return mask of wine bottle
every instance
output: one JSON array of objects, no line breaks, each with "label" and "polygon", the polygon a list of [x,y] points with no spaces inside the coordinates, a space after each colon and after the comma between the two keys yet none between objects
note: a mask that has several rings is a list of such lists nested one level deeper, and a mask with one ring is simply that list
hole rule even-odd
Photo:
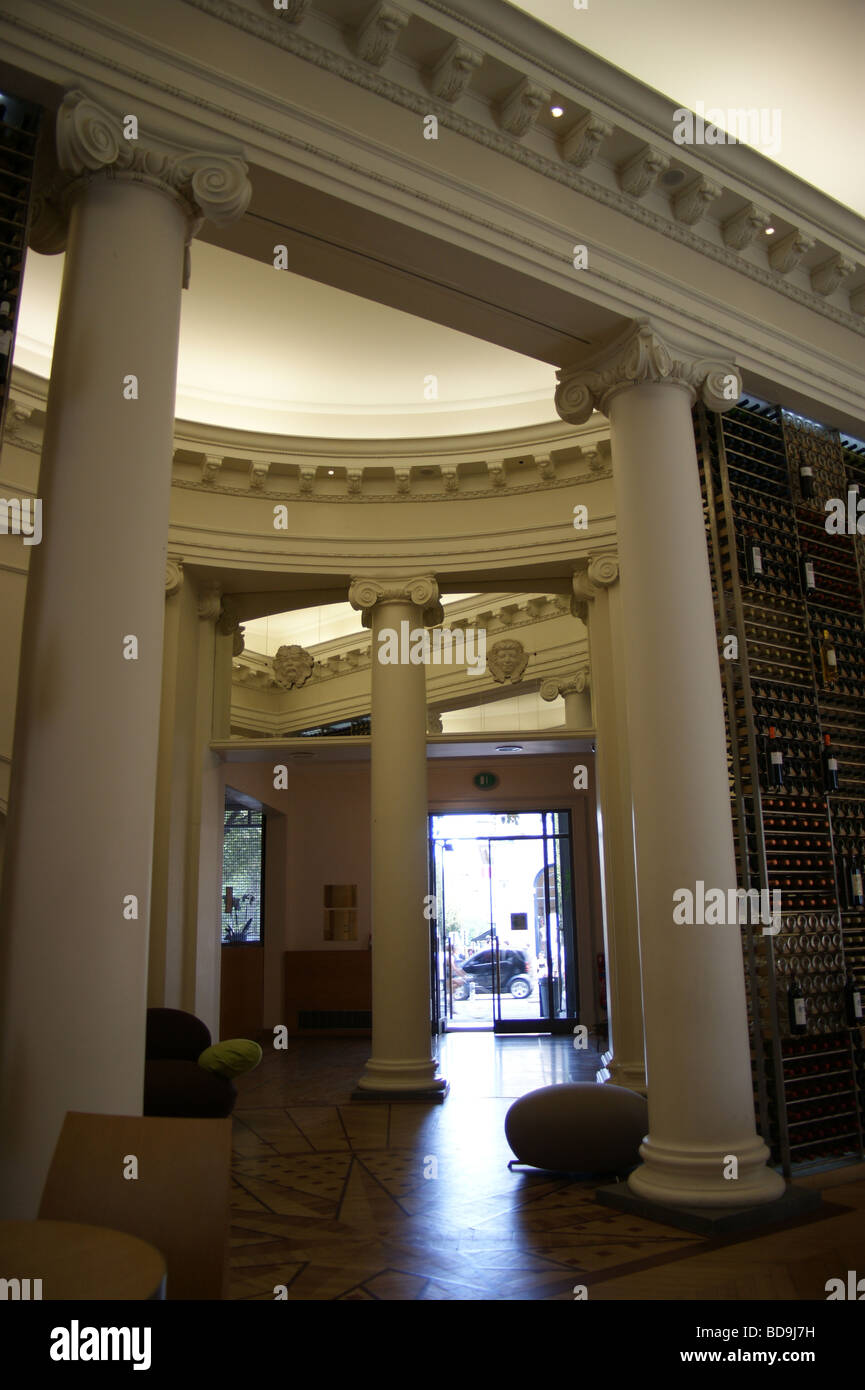
[{"label": "wine bottle", "polygon": [[806,1000],[797,979],[794,979],[788,990],[788,1006],[790,1031],[794,1034],[804,1034],[807,1029],[807,1019]]},{"label": "wine bottle", "polygon": [[767,743],[767,771],[768,783],[769,787],[781,788],[784,784],[783,753],[778,743],[775,725],[770,725]]},{"label": "wine bottle", "polygon": [[865,1018],[865,1010],[863,1010],[863,1000],[862,991],[856,981],[855,975],[851,972],[847,977],[844,991],[846,1020],[849,1027],[859,1027]]},{"label": "wine bottle", "polygon": [[824,746],[822,752],[824,787],[827,792],[836,792],[839,788],[838,765],[837,757],[831,743],[830,736],[827,732],[824,736]]},{"label": "wine bottle", "polygon": [[865,891],[863,891],[863,876],[861,866],[856,857],[855,848],[851,851],[850,868],[851,907],[858,908],[865,906]]},{"label": "wine bottle", "polygon": [[850,909],[850,875],[849,864],[846,851],[846,846],[843,840],[838,840],[838,872],[839,906],[842,911]]},{"label": "wine bottle", "polygon": [[762,551],[756,531],[754,527],[748,527],[746,533],[745,547],[746,555],[746,572],[748,583],[753,584],[761,582],[764,578],[764,573]]},{"label": "wine bottle", "polygon": [[804,542],[801,547],[800,566],[800,574],[802,591],[806,594],[816,591],[817,585],[814,563],[807,551]]},{"label": "wine bottle", "polygon": [[806,457],[800,464],[799,469],[799,475],[801,496],[803,500],[812,500],[814,497],[814,475],[813,466]]},{"label": "wine bottle", "polygon": [[827,629],[824,629],[822,638],[820,642],[820,655],[822,683],[825,688],[829,688],[837,682],[838,672],[837,654],[834,643]]}]

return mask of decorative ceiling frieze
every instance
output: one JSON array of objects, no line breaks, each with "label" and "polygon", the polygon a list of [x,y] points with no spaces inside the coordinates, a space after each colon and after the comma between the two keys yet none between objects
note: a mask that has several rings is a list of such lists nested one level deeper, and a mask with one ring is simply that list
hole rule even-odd
[{"label": "decorative ceiling frieze", "polygon": [[[726,183],[719,165],[723,150],[696,145],[681,146],[673,141],[674,109],[670,101],[667,129],[645,127],[649,136],[613,168],[615,188],[603,182],[604,147],[612,138],[634,137],[635,115],[590,82],[578,82],[563,64],[529,58],[480,21],[457,13],[439,0],[427,0],[423,5],[376,3],[346,40],[331,17],[305,5],[297,23],[285,24],[284,16],[266,8],[254,11],[234,0],[182,0],[188,4],[419,115],[435,114],[439,123],[627,215],[846,326],[864,334],[861,283],[851,286],[846,309],[827,301],[844,280],[865,272],[865,265],[816,230],[793,226],[800,235],[852,266],[835,280],[818,265],[810,288],[786,279],[812,248],[801,251],[795,261],[774,253],[774,244],[765,239],[765,270],[748,255],[768,225],[770,214],[741,191],[741,175]],[[571,90],[571,105],[584,110],[557,141],[557,159],[525,143],[551,93]],[[669,198],[667,216],[642,202],[674,160],[684,165],[687,186]],[[513,84],[504,97],[490,98],[474,84],[488,54],[512,70]],[[453,108],[468,92],[488,105],[486,123]],[[716,227],[707,215],[717,200],[740,202]],[[798,179],[773,165],[770,178],[805,187]],[[416,57],[421,38],[436,46],[429,59]],[[620,72],[616,78],[638,90],[643,86]],[[598,164],[598,177],[592,180],[583,171]],[[790,221],[790,208],[781,205],[782,221]],[[405,35],[414,37],[409,49],[400,49]],[[763,201],[777,205],[770,192],[762,190]],[[567,67],[570,46],[560,45]],[[380,70],[390,59],[390,76]]]},{"label": "decorative ceiling frieze", "polygon": [[634,198],[642,198],[656,182],[659,177],[668,169],[670,161],[662,152],[645,144],[635,154],[618,166],[617,175],[619,185],[624,192]]},{"label": "decorative ceiling frieze", "polygon": [[428,71],[429,88],[435,97],[450,104],[455,103],[465,92],[471,80],[474,70],[482,64],[484,56],[483,51],[455,38]]},{"label": "decorative ceiling frieze", "polygon": [[701,175],[683,187],[671,198],[673,214],[677,221],[692,227],[704,217],[709,206],[721,196],[722,190],[719,185]]},{"label": "decorative ceiling frieze", "polygon": [[499,105],[498,111],[500,123],[503,129],[518,139],[522,138],[532,127],[542,106],[549,103],[550,93],[527,78],[522,78]]},{"label": "decorative ceiling frieze", "polygon": [[759,209],[752,203],[748,203],[722,223],[722,232],[725,244],[734,250],[741,251],[750,246],[760,234],[764,233],[771,220],[768,212]]},{"label": "decorative ceiling frieze", "polygon": [[[484,630],[488,638],[541,624],[572,615],[571,599],[566,595],[538,595],[516,598],[509,596],[487,596],[474,602],[464,601],[454,607],[459,612],[445,613],[444,627],[455,631]],[[307,654],[315,663],[296,684],[316,684],[353,675],[371,667],[371,641],[369,637],[353,634],[311,646]],[[286,685],[275,668],[275,660],[249,649],[233,662],[233,684],[250,688],[275,690]],[[301,648],[283,647],[279,651],[295,653]]]},{"label": "decorative ceiling frieze", "polygon": [[[554,47],[542,26],[534,25],[528,47],[515,36],[531,20],[484,0],[477,14],[441,0],[404,0],[404,4],[376,3],[358,22],[357,7],[347,0],[321,7],[306,0],[181,0],[185,4],[298,59],[360,87],[424,119],[434,113],[439,124],[629,218],[865,337],[865,266],[860,219],[746,145],[730,153],[725,146],[680,145],[673,140],[674,104],[577,46],[556,39]],[[233,79],[232,90],[250,98],[243,115],[215,94],[209,69],[199,68],[197,87],[167,62],[142,62],[138,49],[154,58],[164,51],[116,22],[98,25],[84,10],[73,10],[83,38],[92,27],[94,44],[75,42],[64,23],[51,23],[72,13],[64,0],[41,0],[39,23],[32,8],[0,17],[0,26],[26,52],[50,55],[54,72],[78,71],[85,56],[95,80],[114,88],[146,90],[159,109],[193,106],[198,120],[228,122],[245,141],[271,144],[276,127],[272,119],[255,117],[256,89]],[[295,155],[391,186],[395,196],[481,225],[483,218],[449,204],[440,187],[428,191],[400,179],[396,163],[375,171],[315,135],[315,122],[299,129],[290,95],[269,103],[294,119],[294,128],[279,128],[280,143]],[[520,138],[501,127],[501,87],[493,95],[478,75],[488,71],[488,58],[512,76],[511,94],[523,85],[565,97],[576,120],[569,132],[539,131],[537,122]],[[655,188],[641,194],[623,191],[621,177],[638,188],[641,147],[655,149],[690,181],[700,176],[722,191],[723,218],[714,219],[713,198],[699,217],[700,195],[665,198],[665,211]],[[733,228],[745,236],[734,219],[760,205],[770,206],[782,240],[794,230],[814,244],[794,259],[776,254],[768,235],[763,245],[756,231],[741,245],[733,244]],[[835,255],[854,268],[839,277],[822,269]],[[632,148],[614,160],[609,147],[623,143]],[[114,48],[110,54],[102,41],[110,31]],[[535,252],[544,256],[548,249],[537,240]],[[383,44],[390,52],[376,66]]]},{"label": "decorative ceiling frieze", "polygon": [[769,265],[780,274],[788,274],[797,267],[801,260],[813,247],[815,243],[813,239],[803,234],[798,228],[794,229],[779,240],[773,243],[769,249]]},{"label": "decorative ceiling frieze", "polygon": [[354,47],[359,57],[365,62],[376,68],[381,67],[394,51],[403,29],[407,26],[411,17],[409,13],[397,5],[380,0],[367,13],[354,33]]},{"label": "decorative ceiling frieze", "polygon": [[[280,502],[298,498],[326,503],[338,500],[358,503],[462,501],[497,495],[519,495],[586,484],[611,477],[611,452],[607,422],[595,419],[584,426],[563,430],[556,425],[500,432],[495,437],[496,452],[483,457],[484,436],[465,436],[464,458],[460,460],[452,439],[392,442],[398,461],[391,463],[379,450],[368,460],[361,455],[363,441],[323,441],[321,463],[309,459],[317,440],[297,440],[295,453],[290,441],[274,437],[274,449],[265,458],[255,451],[260,442],[229,433],[222,449],[217,448],[218,428],[183,425],[175,436],[173,487]],[[15,368],[4,437],[12,444],[29,452],[40,454],[48,382]],[[414,465],[405,460],[412,447],[421,455]]]}]

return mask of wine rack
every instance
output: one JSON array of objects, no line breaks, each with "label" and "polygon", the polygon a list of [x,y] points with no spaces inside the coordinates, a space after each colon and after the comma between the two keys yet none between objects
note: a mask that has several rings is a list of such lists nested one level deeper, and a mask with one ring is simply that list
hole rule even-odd
[{"label": "wine rack", "polygon": [[27,239],[40,108],[3,94],[0,98],[0,441],[2,437],[10,382],[13,351]]},{"label": "wine rack", "polygon": [[865,631],[865,536],[827,528],[828,503],[865,491],[865,445],[748,396],[722,417],[697,407],[695,421],[725,706],[732,816],[739,888],[768,892],[772,920],[741,923],[758,1128],[786,1175],[810,1165],[855,1161],[865,1155],[865,1021],[856,1014],[865,995]]}]

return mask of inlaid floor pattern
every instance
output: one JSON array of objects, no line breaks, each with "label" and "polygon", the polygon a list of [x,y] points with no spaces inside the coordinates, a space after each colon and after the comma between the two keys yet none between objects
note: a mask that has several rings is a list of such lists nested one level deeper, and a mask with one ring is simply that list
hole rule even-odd
[{"label": "inlaid floor pattern", "polygon": [[284,1286],[288,1300],[571,1300],[577,1284],[587,1286],[589,1299],[825,1299],[825,1281],[857,1266],[853,1251],[865,1249],[865,1173],[840,1185],[838,1174],[808,1179],[809,1185],[828,1186],[821,1215],[803,1224],[732,1243],[699,1236],[607,1208],[594,1201],[595,1182],[509,1172],[503,1117],[515,1097],[552,1081],[593,1080],[598,1058],[575,1053],[570,1040],[469,1034],[446,1039],[442,1069],[453,1087],[443,1106],[357,1104],[347,1099],[369,1053],[369,1043],[337,1039],[292,1042],[287,1052],[267,1052],[260,1068],[242,1081],[234,1122],[231,1298],[272,1301]]}]

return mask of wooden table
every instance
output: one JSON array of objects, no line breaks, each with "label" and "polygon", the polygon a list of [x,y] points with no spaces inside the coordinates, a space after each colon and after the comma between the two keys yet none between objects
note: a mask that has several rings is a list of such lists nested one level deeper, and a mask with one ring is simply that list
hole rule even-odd
[{"label": "wooden table", "polygon": [[[46,1300],[148,1300],[165,1298],[165,1261],[158,1250],[138,1238],[113,1229],[62,1221],[46,1220],[0,1220],[0,1280],[30,1280],[30,1286],[22,1284],[18,1296],[33,1300],[40,1296],[35,1280],[41,1280],[41,1299]],[[7,1287],[6,1299],[14,1297],[13,1290]]]}]

